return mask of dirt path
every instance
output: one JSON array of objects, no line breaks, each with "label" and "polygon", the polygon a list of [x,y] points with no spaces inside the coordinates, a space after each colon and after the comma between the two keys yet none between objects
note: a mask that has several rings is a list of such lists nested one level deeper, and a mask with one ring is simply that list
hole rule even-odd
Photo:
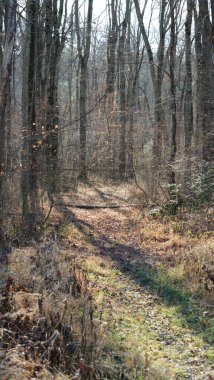
[{"label": "dirt path", "polygon": [[[57,199],[51,222],[40,243],[24,248],[14,249],[7,259],[7,266],[1,268],[1,290],[9,285],[6,300],[12,299],[12,306],[5,308],[4,296],[0,301],[2,321],[0,332],[0,379],[20,380],[37,378],[44,379],[67,379],[74,378],[63,374],[69,369],[69,352],[67,352],[67,340],[77,338],[74,333],[81,331],[86,304],[90,312],[90,300],[75,295],[78,286],[88,290],[96,302],[93,323],[102,326],[96,331],[96,350],[100,351],[98,367],[106,368],[114,373],[113,367],[117,368],[117,375],[112,375],[112,379],[149,380],[169,380],[173,379],[210,380],[214,379],[214,351],[213,342],[214,328],[205,333],[206,328],[210,326],[206,310],[187,293],[176,278],[167,274],[165,269],[174,255],[179,253],[175,249],[179,244],[183,250],[181,241],[175,243],[174,235],[169,237],[165,232],[161,235],[155,228],[151,230],[141,212],[132,207],[86,209],[69,207],[68,204],[109,205],[129,205],[135,202],[128,189],[96,187],[85,187],[77,194],[68,194]],[[88,366],[74,362],[80,368],[74,379],[101,379],[94,375],[87,377]],[[80,277],[81,283],[74,288],[75,273],[70,270],[74,264],[84,269]],[[57,358],[59,363],[57,372],[52,373]],[[71,322],[71,315],[75,316],[75,309],[77,319]],[[69,339],[67,332],[71,330],[72,334]],[[103,346],[108,355],[103,355]],[[89,281],[85,281],[85,271]],[[60,331],[59,325],[65,326]],[[79,310],[83,310],[82,318]],[[60,355],[57,350],[60,345]],[[86,324],[84,331],[88,329]]]},{"label": "dirt path", "polygon": [[[214,379],[213,346],[205,341],[198,325],[194,320],[200,318],[197,312],[197,306],[188,296],[165,279],[161,277],[161,270],[156,270],[161,262],[160,252],[148,248],[137,226],[140,222],[140,215],[131,209],[105,209],[87,210],[65,207],[69,199],[65,199],[64,208],[67,221],[71,223],[70,240],[76,239],[76,254],[89,275],[92,290],[96,299],[111,313],[107,317],[111,327],[110,343],[115,350],[120,349],[126,358],[126,362],[132,367],[137,360],[147,366],[145,374],[153,373],[154,378],[175,379]],[[109,197],[113,202],[125,201],[121,198],[113,195],[100,200],[104,205],[109,204]],[[158,288],[159,284],[161,288],[161,294]]]}]

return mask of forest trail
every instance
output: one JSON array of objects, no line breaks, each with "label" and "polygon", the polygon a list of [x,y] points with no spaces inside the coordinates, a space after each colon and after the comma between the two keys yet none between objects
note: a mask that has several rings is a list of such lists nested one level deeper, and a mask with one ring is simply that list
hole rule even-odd
[{"label": "forest trail", "polygon": [[[207,311],[191,298],[174,278],[167,275],[165,269],[169,268],[172,256],[187,248],[180,243],[175,247],[175,237],[169,236],[161,237],[159,231],[152,231],[147,219],[142,217],[142,211],[132,207],[118,208],[105,208],[109,205],[130,205],[134,203],[132,195],[118,187],[113,189],[93,186],[84,188],[76,194],[67,194],[57,199],[50,226],[47,230],[39,249],[40,255],[37,247],[15,249],[10,256],[7,270],[5,277],[11,274],[29,286],[32,296],[39,298],[39,294],[44,294],[49,303],[52,292],[59,293],[57,300],[58,308],[62,307],[65,292],[63,288],[68,267],[73,263],[82,267],[89,280],[87,287],[96,303],[97,319],[102,319],[104,330],[100,336],[101,344],[107,345],[112,362],[104,358],[102,364],[104,368],[113,365],[118,368],[123,368],[128,377],[120,377],[126,379],[171,379],[210,380],[214,378],[214,352],[213,341],[205,332]],[[16,373],[14,378],[10,373],[10,379],[28,379],[35,378],[52,379],[51,374],[45,368],[29,372],[25,364],[25,375]],[[16,361],[10,350],[9,358],[1,368],[5,375],[2,379],[7,379],[8,367],[15,369]],[[106,206],[104,208],[92,209],[74,208],[75,203],[81,204]],[[47,249],[53,254],[57,244],[57,251],[52,258],[48,258]],[[34,309],[29,312],[36,316],[39,311]],[[67,379],[67,377],[58,375],[57,379]],[[55,239],[53,243],[49,243],[51,238]],[[41,267],[48,269],[50,273],[46,270],[42,271]],[[112,379],[120,378],[113,375]],[[22,302],[18,299],[15,303]]]},{"label": "forest trail", "polygon": [[[66,201],[69,205],[69,199],[65,197],[64,201],[65,213],[72,222],[74,227],[73,234],[78,238],[80,232],[80,246],[76,245],[77,254],[88,274],[91,282],[91,287],[95,297],[105,308],[108,304],[109,313],[108,318],[111,328],[110,340],[115,350],[125,350],[123,354],[130,366],[137,360],[147,363],[143,378],[172,379],[212,379],[214,367],[213,360],[214,349],[212,345],[204,341],[201,333],[197,331],[193,320],[201,317],[197,313],[197,306],[189,299],[165,277],[161,265],[165,265],[173,251],[164,239],[159,241],[159,246],[164,245],[164,249],[150,247],[147,237],[139,233],[141,224],[147,222],[142,220],[142,213],[132,208],[103,208],[92,210],[66,207]],[[82,199],[92,205],[95,201],[105,206],[115,204],[133,203],[129,193],[124,192],[119,188],[113,190],[97,188],[92,190],[95,194]],[[82,242],[86,240],[87,244],[82,246]]]}]

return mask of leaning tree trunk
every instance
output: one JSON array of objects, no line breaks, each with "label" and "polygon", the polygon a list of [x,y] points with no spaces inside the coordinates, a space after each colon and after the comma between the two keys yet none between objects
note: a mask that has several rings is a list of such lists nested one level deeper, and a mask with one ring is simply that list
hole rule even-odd
[{"label": "leaning tree trunk", "polygon": [[155,124],[154,128],[153,151],[153,167],[152,167],[154,174],[158,174],[161,171],[163,154],[163,137],[165,128],[164,115],[162,104],[162,89],[164,69],[165,44],[165,40],[168,23],[166,15],[167,4],[167,0],[161,0],[160,12],[159,25],[159,35],[160,37],[158,46],[157,57],[157,65],[152,51],[152,47],[149,41],[148,33],[146,31],[143,18],[144,16],[145,6],[143,13],[140,10],[139,0],[134,0],[135,7],[141,33],[144,40],[145,48],[147,52],[149,66],[153,89],[155,101]]}]

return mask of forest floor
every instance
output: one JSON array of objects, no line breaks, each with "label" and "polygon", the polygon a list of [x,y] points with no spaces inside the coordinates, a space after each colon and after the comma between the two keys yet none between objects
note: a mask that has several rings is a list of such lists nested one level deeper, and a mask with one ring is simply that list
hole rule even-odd
[{"label": "forest floor", "polygon": [[[0,341],[0,378],[5,379],[107,379],[167,379],[214,380],[214,289],[213,285],[214,267],[213,255],[214,251],[213,220],[212,211],[208,210],[203,214],[185,214],[174,217],[155,218],[146,213],[144,209],[132,206],[140,201],[130,186],[92,186],[82,186],[77,193],[64,194],[58,197],[45,230],[41,236],[40,243],[31,242],[31,246],[14,248],[1,268],[1,290],[2,296],[0,306],[1,318]],[[73,376],[65,375],[69,365],[62,357],[68,355],[67,346],[62,344],[67,339],[62,326],[71,326],[76,335],[81,334],[81,346],[83,351],[93,350],[94,356],[90,366],[78,355],[75,363],[77,370],[72,367]],[[105,207],[87,208],[75,207],[75,205],[100,206]],[[93,322],[93,340],[89,333],[92,318]],[[78,307],[82,309],[81,320],[78,311]],[[69,297],[72,292],[72,301]]]}]

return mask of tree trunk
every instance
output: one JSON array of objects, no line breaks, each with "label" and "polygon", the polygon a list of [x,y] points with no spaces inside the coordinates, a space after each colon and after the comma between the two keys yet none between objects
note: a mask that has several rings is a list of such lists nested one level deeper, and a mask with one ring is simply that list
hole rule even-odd
[{"label": "tree trunk", "polygon": [[[10,113],[10,86],[12,67],[15,38],[16,26],[16,11],[17,5],[16,0],[10,0],[7,7],[1,0],[0,7],[0,148],[1,146],[0,153],[0,255],[4,255],[8,250],[8,244],[4,232],[4,209],[6,200],[4,187],[5,181],[5,177],[7,168],[6,163],[6,149],[7,143],[6,139],[10,121],[8,119],[6,125],[6,116],[9,111]],[[3,34],[3,19],[4,21],[5,29]]]},{"label": "tree trunk", "polygon": [[119,175],[120,179],[124,179],[126,174],[126,119],[127,119],[126,115],[127,111],[126,106],[126,86],[125,63],[125,59],[126,55],[125,51],[126,45],[126,37],[127,25],[130,14],[130,9],[129,0],[126,0],[126,8],[124,20],[123,19],[121,34],[119,40],[118,54],[119,76],[119,93],[120,115],[119,119],[120,127],[120,132],[119,155]]},{"label": "tree trunk", "polygon": [[117,21],[117,8],[118,4],[117,0],[112,0],[111,4],[107,5],[110,7],[111,13],[109,10],[110,16],[109,15],[110,23],[108,35],[107,48],[107,75],[106,84],[107,90],[111,95],[114,91],[115,80],[116,58],[116,48],[118,36],[118,33],[117,28],[118,30]]},{"label": "tree trunk", "polygon": [[[159,33],[159,41],[157,55],[157,64],[156,77],[155,81],[153,80],[154,91],[155,101],[155,128],[154,132],[153,153],[153,164],[155,172],[159,172],[161,168],[164,145],[164,137],[163,139],[165,126],[164,113],[162,103],[162,90],[164,70],[165,41],[166,31],[166,23],[165,19],[166,15],[166,8],[167,4],[166,0],[161,0],[160,10]],[[153,63],[154,66],[154,60]]]},{"label": "tree trunk", "polygon": [[193,107],[192,84],[192,67],[191,38],[192,15],[193,9],[193,0],[187,0],[187,12],[185,26],[185,50],[186,54],[185,55],[186,77],[186,89],[184,103],[184,110],[185,140],[185,155],[186,165],[188,160],[188,165],[187,170],[189,166],[189,158],[191,154],[191,141],[193,129]]},{"label": "tree trunk", "polygon": [[80,91],[79,107],[80,125],[80,156],[79,179],[84,181],[87,180],[87,153],[86,149],[87,138],[86,133],[87,135],[87,119],[86,112],[87,90],[87,65],[84,57],[81,57],[80,68],[80,85],[79,83]]},{"label": "tree trunk", "polygon": [[[65,33],[64,33],[66,18],[64,20],[64,24],[62,25],[62,20],[64,5],[64,0],[60,0],[59,5],[57,0],[46,0],[46,44],[47,56],[45,64],[46,76],[45,80],[47,81],[46,86],[47,109],[46,112],[46,129],[47,133],[46,144],[46,156],[47,178],[47,184],[49,193],[54,193],[57,188],[57,179],[59,174],[57,170],[58,160],[58,128],[59,121],[58,98],[58,83],[59,63],[61,55],[65,42]],[[60,31],[61,25],[62,27],[62,31]]]},{"label": "tree trunk", "polygon": [[201,67],[202,73],[201,78],[201,95],[202,117],[202,132],[203,136],[202,149],[202,156],[204,161],[208,163],[214,161],[214,136],[213,132],[214,120],[214,75],[213,52],[212,27],[209,15],[209,11],[208,0],[199,0],[199,15],[201,28],[202,50],[201,63],[202,63]]},{"label": "tree trunk", "polygon": [[116,123],[115,119],[114,106],[114,97],[116,74],[116,50],[118,39],[118,23],[117,19],[118,9],[118,0],[111,0],[111,3],[108,2],[109,18],[109,24],[107,44],[107,63],[106,84],[107,98],[106,96],[105,106],[108,128],[108,133],[107,140],[108,138],[107,160],[107,169],[110,177],[115,178],[116,176],[116,164],[115,141],[116,136],[115,129],[111,127]]},{"label": "tree trunk", "polygon": [[[17,4],[16,0],[10,0],[4,9],[1,3],[0,16],[0,27],[2,31],[3,24],[3,11],[5,11],[4,17],[5,29],[5,35],[3,39],[1,34],[0,44],[1,42],[0,51],[1,66],[0,69],[0,144],[1,148],[0,155],[0,192],[1,212],[3,209],[3,185],[5,176],[6,164],[6,138],[7,134],[6,127],[6,115],[8,110],[10,99],[10,86],[12,67],[13,55],[15,39],[16,25],[16,10]],[[2,43],[5,45],[3,50]]]},{"label": "tree trunk", "polygon": [[169,177],[169,181],[170,185],[175,185],[175,171],[174,166],[177,148],[176,136],[177,128],[176,104],[176,96],[175,73],[175,68],[176,46],[175,23],[175,0],[170,0],[170,17],[171,21],[170,30],[170,38],[169,59],[170,81],[171,104],[171,149],[170,158]]},{"label": "tree trunk", "polygon": [[79,133],[80,143],[80,148],[79,171],[79,179],[86,181],[87,179],[87,117],[86,113],[87,93],[87,80],[88,62],[90,53],[91,41],[92,20],[93,6],[93,0],[89,0],[88,4],[87,23],[85,32],[83,40],[81,42],[79,19],[79,4],[78,0],[75,0],[75,18],[77,41],[77,45],[78,53],[80,64],[80,85],[79,112],[79,116],[80,122],[79,127],[80,135]]},{"label": "tree trunk", "polygon": [[201,150],[202,142],[202,110],[201,93],[202,71],[202,53],[201,30],[201,24],[200,19],[198,16],[196,7],[194,5],[194,14],[195,36],[195,43],[196,65],[196,70],[197,74],[196,85],[196,125],[194,133],[194,153],[195,155],[200,157],[201,159],[202,153],[202,148]]},{"label": "tree trunk", "polygon": [[27,77],[23,72],[23,81],[26,80],[27,84],[23,83],[23,87],[22,90],[24,95],[26,90],[26,96],[23,96],[23,101],[26,102],[23,111],[27,113],[27,116],[23,115],[24,138],[23,147],[23,156],[22,161],[23,165],[22,184],[22,206],[23,220],[29,232],[32,232],[36,222],[36,216],[38,212],[38,188],[37,179],[38,173],[37,152],[38,134],[36,120],[36,46],[37,34],[38,12],[38,2],[35,0],[29,0],[27,4],[27,15],[29,22],[29,26],[27,26],[27,32],[29,33],[28,42],[25,47],[28,53],[26,65],[27,63]]},{"label": "tree trunk", "polygon": [[164,68],[165,41],[166,32],[167,28],[166,15],[166,7],[167,3],[166,0],[161,0],[160,13],[160,19],[159,24],[160,32],[160,37],[158,46],[157,59],[158,61],[156,66],[151,46],[149,40],[148,35],[145,28],[143,18],[145,12],[141,13],[139,4],[139,0],[134,0],[135,7],[140,29],[144,40],[145,46],[147,53],[149,64],[150,73],[153,87],[155,102],[155,124],[154,128],[153,151],[153,169],[155,173],[159,172],[161,166],[163,151],[163,130],[165,129],[164,122],[164,115],[162,105],[162,88]]},{"label": "tree trunk", "polygon": [[[129,115],[129,128],[127,142],[127,172],[128,178],[133,179],[134,177],[134,111],[136,106],[137,100],[137,89],[139,82],[139,75],[144,55],[145,48],[143,47],[140,57],[140,47],[141,35],[139,30],[138,30],[135,49],[135,54],[129,54],[130,67],[129,70],[130,75],[129,82],[127,97],[127,103]],[[133,65],[132,60],[135,60]]]}]

